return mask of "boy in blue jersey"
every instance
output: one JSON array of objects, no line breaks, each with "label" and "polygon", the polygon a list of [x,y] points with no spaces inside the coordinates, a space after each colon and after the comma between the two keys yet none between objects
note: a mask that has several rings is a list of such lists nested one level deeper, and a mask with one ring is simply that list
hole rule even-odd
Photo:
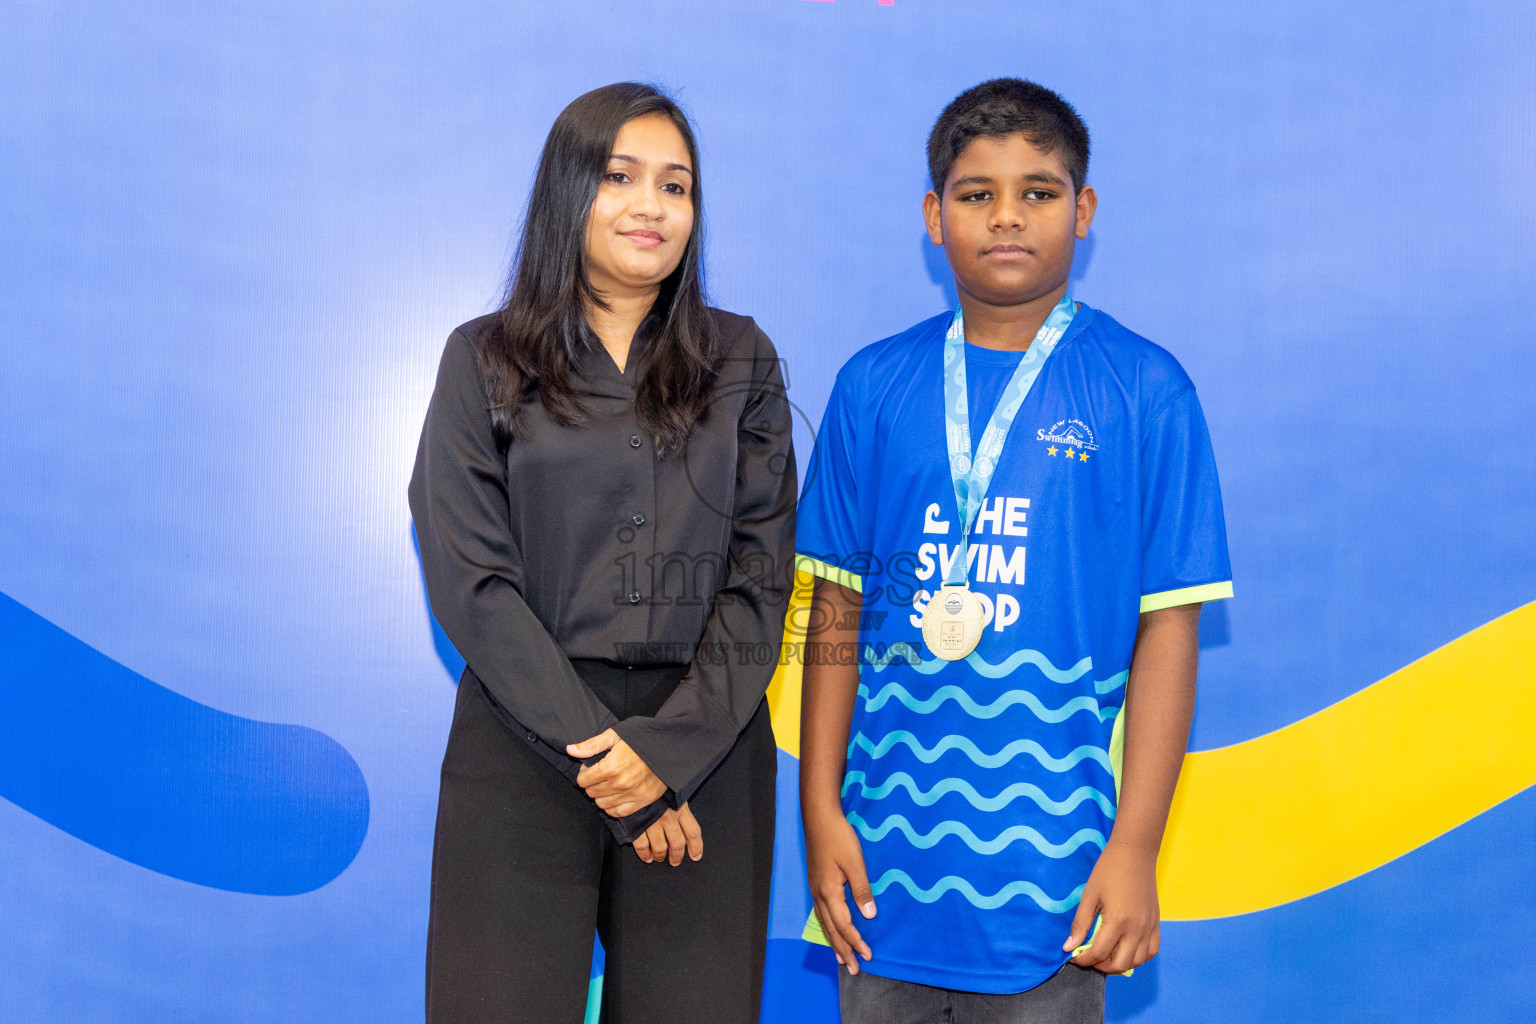
[{"label": "boy in blue jersey", "polygon": [[1157,856],[1194,709],[1200,603],[1232,595],[1219,488],[1206,426],[1191,382],[1170,354],[1066,294],[1075,240],[1086,237],[1097,203],[1086,182],[1088,133],[1073,109],[1049,89],[1005,78],[966,91],[945,109],[930,135],[926,227],[953,270],[961,307],[859,351],[837,375],[798,514],[797,564],[815,575],[803,691],[801,793],[814,912],[807,934],[822,932],[837,954],[845,1023],[1101,1021],[1104,973],[1126,972],[1158,953]]}]

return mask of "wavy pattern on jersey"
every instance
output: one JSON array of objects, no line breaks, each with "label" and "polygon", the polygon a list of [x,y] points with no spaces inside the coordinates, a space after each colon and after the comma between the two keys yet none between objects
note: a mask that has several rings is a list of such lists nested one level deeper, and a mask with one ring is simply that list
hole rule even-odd
[{"label": "wavy pattern on jersey", "polygon": [[847,772],[842,792],[845,797],[855,783],[860,787],[860,798],[874,800],[885,799],[898,789],[904,789],[915,804],[926,807],[934,804],[945,795],[957,794],[977,809],[986,812],[996,812],[1020,797],[1027,797],[1046,813],[1057,816],[1069,814],[1085,802],[1095,802],[1108,817],[1115,817],[1114,801],[1103,792],[1091,786],[1080,786],[1063,801],[1052,800],[1040,787],[1023,782],[1011,784],[994,797],[984,797],[968,781],[958,778],[945,778],[926,791],[921,790],[911,775],[905,772],[896,772],[878,785],[869,785],[865,771]]},{"label": "wavy pattern on jersey", "polygon": [[899,885],[920,902],[933,903],[950,891],[956,892],[979,909],[996,909],[1003,906],[1016,896],[1026,895],[1044,910],[1053,913],[1062,913],[1075,907],[1080,900],[1084,886],[1080,885],[1063,899],[1054,899],[1032,882],[1021,880],[1010,882],[995,893],[984,896],[968,881],[958,876],[944,876],[927,889],[918,885],[906,872],[899,869],[889,869],[872,884],[872,892],[878,896],[892,885]]},{"label": "wavy pattern on jersey", "polygon": [[912,845],[920,849],[931,849],[947,836],[956,836],[974,851],[988,856],[1000,853],[1015,842],[1027,841],[1042,855],[1055,859],[1067,857],[1087,843],[1103,848],[1105,836],[1097,830],[1085,828],[1079,830],[1062,843],[1053,843],[1036,829],[1023,825],[1013,825],[991,840],[983,840],[965,823],[954,820],[945,820],[926,833],[920,834],[904,815],[898,814],[888,816],[878,826],[872,826],[856,812],[847,815],[847,820],[868,841],[882,841],[894,831],[900,831]]},{"label": "wavy pattern on jersey", "polygon": [[932,763],[949,750],[959,750],[980,767],[997,768],[1023,754],[1028,754],[1050,771],[1060,773],[1075,767],[1085,760],[1097,761],[1108,771],[1112,771],[1108,750],[1090,745],[1080,745],[1062,757],[1053,757],[1036,741],[1025,739],[1013,741],[996,753],[986,754],[968,737],[952,734],[944,736],[931,748],[925,747],[915,735],[905,730],[895,730],[875,741],[861,732],[856,732],[848,749],[848,755],[860,748],[875,758],[884,757],[898,745],[906,745],[923,763]]},{"label": "wavy pattern on jersey", "polygon": [[[779,748],[798,758],[800,743],[800,708],[803,679],[803,660],[798,655],[781,659],[769,686],[767,698]],[[995,667],[974,653],[967,659],[977,672],[988,678],[1000,678],[1028,662],[1037,666],[1046,677],[1056,682],[1075,682],[1091,668],[1091,659],[1083,659],[1069,669],[1059,669],[1039,651],[1017,652]],[[791,652],[802,650],[815,576],[803,569],[796,569],[794,586],[786,613],[785,640]],[[897,659],[925,674],[936,673],[950,663],[937,659],[923,660],[919,652],[909,643],[899,641],[878,654],[871,646],[866,646],[863,659],[872,671],[879,673]],[[1104,680],[1094,681],[1095,694],[1102,696],[1123,686],[1129,672],[1120,672]]]},{"label": "wavy pattern on jersey", "polygon": [[[1027,664],[1035,666],[1050,680],[1057,683],[1074,683],[1092,669],[1092,659],[1086,656],[1070,668],[1062,669],[1055,666],[1045,654],[1035,650],[1027,649],[1013,652],[1000,663],[993,665],[974,651],[963,660],[979,674],[990,679],[998,679],[1008,675]],[[924,659],[909,643],[898,642],[881,652],[866,644],[863,660],[876,672],[881,672],[898,660],[921,674],[932,675],[942,671],[952,663],[936,658]],[[1119,688],[1126,680],[1129,672],[1122,672],[1101,681],[1095,681],[1095,692],[1102,695]]]},{"label": "wavy pattern on jersey", "polygon": [[872,696],[868,686],[860,684],[857,695],[865,700],[865,711],[876,712],[891,699],[896,699],[908,709],[919,714],[931,714],[947,701],[953,700],[971,717],[979,719],[993,719],[1014,705],[1024,705],[1041,721],[1052,724],[1059,723],[1077,713],[1086,711],[1101,721],[1111,719],[1121,711],[1119,706],[1101,706],[1095,698],[1084,696],[1073,698],[1058,708],[1049,708],[1032,692],[1020,689],[1010,690],[1002,694],[989,704],[981,705],[962,688],[952,684],[941,687],[926,699],[918,699],[898,681],[884,686]]}]

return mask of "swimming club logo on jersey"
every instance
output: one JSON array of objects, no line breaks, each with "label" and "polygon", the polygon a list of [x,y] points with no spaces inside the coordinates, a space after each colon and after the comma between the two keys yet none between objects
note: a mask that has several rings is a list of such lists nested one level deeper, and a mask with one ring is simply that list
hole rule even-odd
[{"label": "swimming club logo on jersey", "polygon": [[1097,452],[1098,448],[1092,429],[1081,420],[1073,418],[1058,421],[1050,427],[1037,430],[1037,440],[1049,444],[1046,453],[1054,458],[1060,455],[1069,460],[1088,463],[1092,453]]}]

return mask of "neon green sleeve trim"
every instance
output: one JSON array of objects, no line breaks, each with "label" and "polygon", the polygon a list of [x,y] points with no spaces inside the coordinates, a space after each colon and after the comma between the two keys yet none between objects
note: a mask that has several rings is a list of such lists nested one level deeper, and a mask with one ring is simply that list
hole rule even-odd
[{"label": "neon green sleeve trim", "polygon": [[1140,601],[1140,614],[1186,604],[1209,602],[1233,597],[1233,586],[1231,581],[1220,582],[1144,595]]},{"label": "neon green sleeve trim", "polygon": [[862,593],[862,578],[858,575],[803,554],[796,554],[795,568],[839,584],[853,591]]}]

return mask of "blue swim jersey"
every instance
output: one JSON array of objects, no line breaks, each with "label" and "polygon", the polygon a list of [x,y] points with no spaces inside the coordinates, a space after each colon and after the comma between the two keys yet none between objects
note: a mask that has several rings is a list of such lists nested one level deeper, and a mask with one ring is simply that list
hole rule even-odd
[{"label": "blue swim jersey", "polygon": [[[1081,303],[1019,411],[970,539],[970,584],[989,614],[978,648],[963,661],[940,661],[922,647],[920,610],[942,582],[960,532],[946,454],[942,362],[949,312],[859,351],[839,373],[809,467],[797,522],[797,567],[863,592],[857,694],[841,806],[860,838],[879,913],[869,922],[849,907],[875,958],[860,968],[890,978],[964,991],[1013,994],[1047,980],[1070,955],[1061,950],[1084,886],[1111,830],[1116,809],[1120,718],[1140,612],[1232,596],[1232,588],[1215,460],[1194,386],[1171,354]],[[966,344],[972,431],[978,433],[1021,356]]]}]

